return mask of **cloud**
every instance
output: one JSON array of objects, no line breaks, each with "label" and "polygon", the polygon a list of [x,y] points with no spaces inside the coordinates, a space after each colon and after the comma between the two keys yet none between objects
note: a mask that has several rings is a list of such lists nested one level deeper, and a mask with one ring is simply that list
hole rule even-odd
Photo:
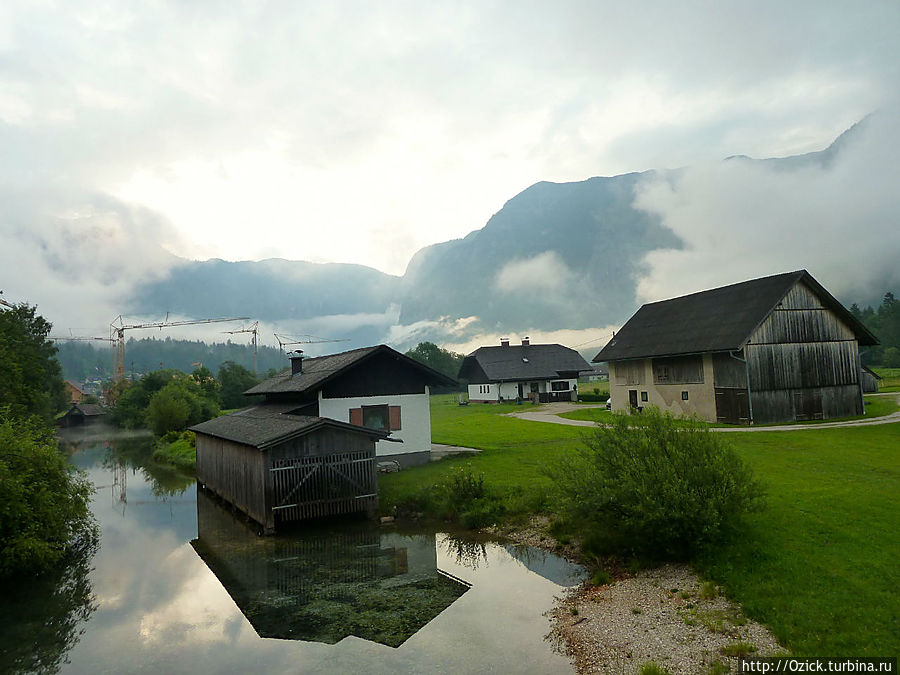
[{"label": "cloud", "polygon": [[895,106],[872,116],[838,143],[834,160],[829,163],[810,162],[802,163],[754,162],[740,159],[697,166],[644,183],[636,192],[635,206],[656,215],[686,243],[682,250],[654,250],[646,258],[650,273],[640,281],[638,292],[643,301],[657,300],[766,275],[805,268],[839,298],[848,302],[877,300],[886,290],[900,288],[900,236],[896,227],[900,213],[900,193],[896,185],[896,162],[900,152],[900,116]]},{"label": "cloud", "polygon": [[0,285],[7,301],[37,303],[41,313],[55,324],[54,333],[65,334],[67,328],[104,332],[110,321],[121,312],[130,291],[137,285],[163,276],[180,261],[165,248],[177,243],[178,235],[162,217],[146,209],[127,205],[106,195],[90,192],[71,185],[47,185],[43,188],[10,186],[0,184],[0,203],[5,204],[0,220],[0,271]]},{"label": "cloud", "polygon": [[556,251],[547,251],[530,258],[515,260],[508,263],[497,273],[495,288],[501,292],[509,294],[524,293],[531,293],[538,289],[542,292],[558,293],[564,290],[574,279],[574,275]]}]

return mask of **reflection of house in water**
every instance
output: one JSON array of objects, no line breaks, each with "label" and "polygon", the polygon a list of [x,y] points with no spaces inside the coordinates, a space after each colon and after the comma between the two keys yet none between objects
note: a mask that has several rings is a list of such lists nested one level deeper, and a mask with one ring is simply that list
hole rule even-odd
[{"label": "reflection of house in water", "polygon": [[191,545],[212,571],[261,637],[335,643],[351,635],[397,648],[470,588],[468,584],[438,569],[434,535],[409,536],[381,532],[366,523],[318,531],[314,530],[272,538],[259,537],[208,494],[198,490],[198,536]]}]

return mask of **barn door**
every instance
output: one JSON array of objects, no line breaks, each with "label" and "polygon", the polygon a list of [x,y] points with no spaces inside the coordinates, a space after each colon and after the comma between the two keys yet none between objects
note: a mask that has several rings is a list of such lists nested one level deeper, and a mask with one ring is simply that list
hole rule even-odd
[{"label": "barn door", "polygon": [[294,520],[362,511],[372,508],[377,503],[376,472],[374,452],[368,451],[339,453],[328,455],[275,460],[270,470],[273,476],[273,512],[281,521]]},{"label": "barn door", "polygon": [[715,394],[717,422],[721,423],[749,425],[750,421],[748,395],[746,389],[728,388],[715,388]]},{"label": "barn door", "polygon": [[794,400],[794,406],[795,420],[802,421],[809,420],[824,419],[822,396],[821,391],[815,390],[801,390],[794,392],[793,396]]}]

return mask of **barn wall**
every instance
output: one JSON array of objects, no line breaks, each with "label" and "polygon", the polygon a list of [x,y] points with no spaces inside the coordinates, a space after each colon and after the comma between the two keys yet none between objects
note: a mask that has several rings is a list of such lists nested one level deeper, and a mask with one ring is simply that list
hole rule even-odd
[{"label": "barn wall", "polygon": [[[629,407],[629,390],[636,390],[638,399],[638,407],[656,406],[661,410],[676,416],[696,415],[708,421],[716,421],[716,408],[712,354],[702,355],[702,372],[695,374],[697,355],[680,359],[665,359],[666,363],[671,366],[670,373],[690,373],[689,382],[656,383],[654,378],[653,359],[647,359],[619,362],[610,362],[610,393],[613,411],[627,411]],[[642,393],[647,393],[647,401],[641,401]],[[687,392],[688,400],[683,400],[683,392]]]},{"label": "barn wall", "polygon": [[714,375],[714,386],[722,388],[733,388],[746,390],[747,386],[747,371],[746,364],[740,359],[744,359],[742,351],[733,357],[728,353],[716,353],[712,355],[712,359]]},{"label": "barn wall", "polygon": [[749,374],[754,423],[767,423],[800,419],[844,417],[862,414],[859,352],[853,331],[834,312],[823,306],[816,295],[803,284],[797,284],[752,335],[745,349]]},{"label": "barn wall", "polygon": [[199,481],[218,495],[260,523],[266,524],[266,512],[265,493],[268,467],[265,453],[252,447],[197,433],[196,438],[197,462],[197,477]]}]

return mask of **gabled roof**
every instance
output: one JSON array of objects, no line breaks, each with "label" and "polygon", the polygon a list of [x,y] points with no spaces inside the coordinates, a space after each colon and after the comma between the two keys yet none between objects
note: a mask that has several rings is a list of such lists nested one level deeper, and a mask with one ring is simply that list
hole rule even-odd
[{"label": "gabled roof", "polygon": [[845,308],[804,269],[743,282],[663,301],[643,305],[606,346],[594,357],[593,362],[741,350],[754,331],[769,315],[795,285],[802,281],[815,293],[823,305],[840,317],[855,333],[860,345],[877,344],[877,339]]},{"label": "gabled roof", "polygon": [[100,404],[80,403],[72,404],[69,414],[79,413],[85,416],[93,416],[104,415],[107,411]]},{"label": "gabled roof", "polygon": [[872,370],[868,367],[864,365],[861,368],[861,369],[872,376],[877,380],[883,380],[882,376],[881,376]]},{"label": "gabled roof", "polygon": [[328,418],[291,414],[292,410],[298,409],[297,404],[265,404],[237,411],[190,427],[191,431],[263,449],[296,437],[302,436],[324,427],[336,428],[367,435],[378,440],[388,437],[388,432],[353,425]]},{"label": "gabled roof", "polygon": [[299,393],[316,391],[332,380],[354,368],[360,366],[377,354],[389,354],[402,363],[421,372],[423,378],[428,386],[451,386],[457,384],[454,380],[400,353],[385,345],[378,345],[325,356],[306,358],[302,360],[302,372],[292,376],[290,368],[244,392],[247,395],[283,393]]},{"label": "gabled roof", "polygon": [[459,376],[474,382],[483,381],[496,382],[534,380],[560,378],[562,373],[573,373],[591,371],[592,367],[574,350],[558,344],[531,344],[529,345],[489,346],[481,347],[467,356],[461,366]]},{"label": "gabled roof", "polygon": [[65,383],[69,385],[72,389],[74,389],[79,392],[79,393],[84,394],[84,392],[81,386],[70,380],[65,380]]}]

